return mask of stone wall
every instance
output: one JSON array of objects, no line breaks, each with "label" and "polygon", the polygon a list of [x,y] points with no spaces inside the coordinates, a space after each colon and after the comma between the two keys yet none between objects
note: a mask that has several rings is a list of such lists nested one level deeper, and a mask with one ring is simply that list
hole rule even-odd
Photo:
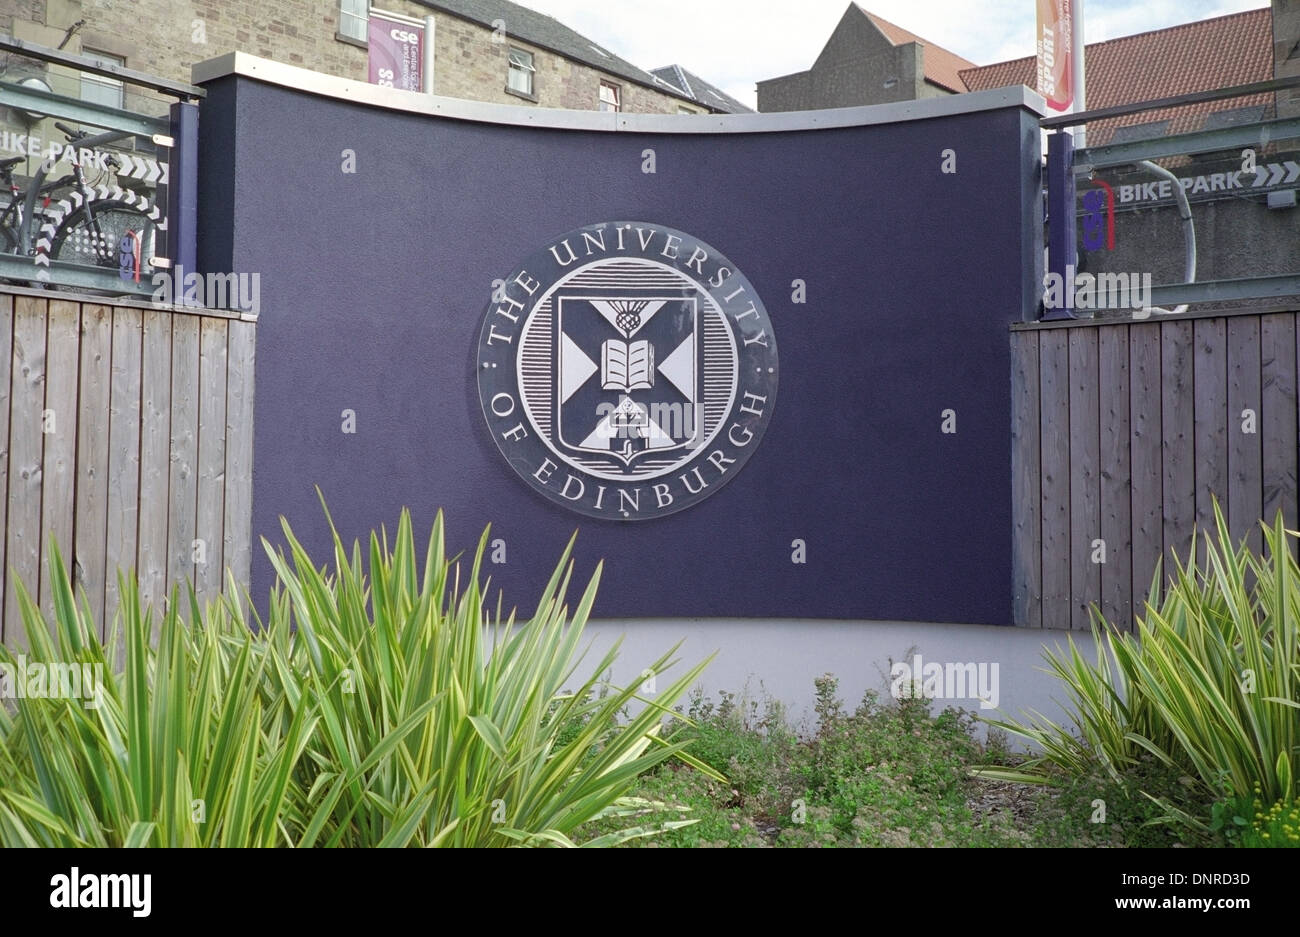
[{"label": "stone wall", "polygon": [[[23,0],[0,0],[0,31],[50,47],[59,47],[72,23],[86,20],[64,45],[65,51],[106,53],[125,58],[127,67],[176,80],[189,81],[191,65],[235,50],[324,73],[362,81],[367,80],[368,54],[364,46],[338,37],[339,4],[322,0]],[[534,53],[536,102],[537,106],[597,110],[602,79],[620,87],[622,110],[630,112],[678,114],[681,108],[703,114],[706,109],[689,101],[592,68],[507,35],[503,41],[488,28],[446,14],[435,13],[435,92],[442,95],[499,103],[528,104],[530,99],[506,92],[509,47],[513,46]],[[432,11],[408,0],[385,0],[387,11],[422,18]]]}]

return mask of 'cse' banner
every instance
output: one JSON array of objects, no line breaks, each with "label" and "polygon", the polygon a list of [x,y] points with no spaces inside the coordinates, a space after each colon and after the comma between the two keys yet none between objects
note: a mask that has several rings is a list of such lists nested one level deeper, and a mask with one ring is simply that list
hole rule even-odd
[{"label": "'cse' banner", "polygon": [[424,27],[372,9],[368,20],[369,82],[377,85],[419,92],[423,90],[422,77]]},{"label": "'cse' banner", "polygon": [[1072,40],[1073,4],[1080,0],[1037,0],[1037,90],[1054,110],[1065,111],[1070,108],[1074,98],[1072,83]]}]

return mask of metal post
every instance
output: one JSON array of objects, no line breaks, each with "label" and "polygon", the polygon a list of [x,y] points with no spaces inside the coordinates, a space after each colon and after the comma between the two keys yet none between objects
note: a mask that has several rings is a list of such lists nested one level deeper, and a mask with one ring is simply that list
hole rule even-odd
[{"label": "metal post", "polygon": [[1073,161],[1073,137],[1067,132],[1059,131],[1049,135],[1047,164],[1048,180],[1048,270],[1056,277],[1061,289],[1061,305],[1054,308],[1044,308],[1041,319],[1045,321],[1074,319],[1074,285],[1076,254],[1076,188]]},{"label": "metal post", "polygon": [[196,272],[197,260],[197,245],[198,131],[199,107],[194,104],[179,101],[170,107],[171,133],[174,145],[171,150],[169,171],[170,183],[167,195],[167,244],[173,275],[183,272]]},{"label": "metal post", "polygon": [[423,92],[427,94],[434,94],[435,49],[436,23],[434,16],[429,15],[424,18],[423,56],[422,87]]},{"label": "metal post", "polygon": [[[1073,92],[1074,112],[1079,113],[1086,110],[1086,95],[1085,90],[1086,74],[1083,8],[1084,0],[1074,0],[1071,6],[1072,28],[1072,74],[1071,79]],[[1085,125],[1081,124],[1074,128],[1074,149],[1082,149],[1086,147],[1086,132]]]}]

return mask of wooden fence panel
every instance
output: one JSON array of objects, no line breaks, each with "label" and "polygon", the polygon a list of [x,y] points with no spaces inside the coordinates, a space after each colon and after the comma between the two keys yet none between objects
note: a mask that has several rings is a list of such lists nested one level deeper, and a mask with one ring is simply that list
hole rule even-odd
[{"label": "wooden fence panel", "polygon": [[[0,293],[0,620],[4,613],[3,598],[4,586],[8,573],[7,537],[2,534],[6,529],[8,502],[7,493],[9,480],[11,384],[14,330],[14,297]],[[3,641],[3,620],[0,621],[0,641]]]},{"label": "wooden fence panel", "polygon": [[1130,342],[1131,394],[1130,405],[1133,548],[1132,561],[1133,605],[1135,614],[1139,614],[1149,597],[1152,579],[1163,552],[1163,495],[1161,385],[1161,325],[1153,324],[1134,324],[1129,329]]},{"label": "wooden fence panel", "polygon": [[1101,612],[1108,621],[1128,622],[1131,618],[1133,589],[1132,574],[1132,482],[1130,420],[1129,329],[1125,328],[1103,330],[1098,333],[1099,355],[1100,423],[1101,527],[1100,534],[1105,549],[1104,562],[1101,566]]},{"label": "wooden fence panel", "polygon": [[45,395],[45,369],[48,302],[25,295],[14,299],[12,379],[10,403],[10,431],[8,505],[6,524],[6,561],[4,641],[12,649],[27,647],[27,640],[21,617],[16,581],[20,581],[33,598],[39,597],[42,516],[41,509],[44,436],[42,430]]},{"label": "wooden fence panel", "polygon": [[[1300,333],[1294,312],[1261,314],[1237,311],[1147,320],[1097,320],[1012,327],[1013,554],[1015,623],[1023,627],[1079,628],[1083,609],[1096,602],[1107,620],[1126,630],[1142,612],[1158,562],[1167,576],[1171,560],[1186,561],[1193,531],[1213,533],[1214,501],[1224,509],[1232,536],[1260,549],[1259,521],[1282,511],[1289,528],[1300,526]],[[1094,539],[1105,544],[1105,563],[1091,564]],[[1041,600],[1026,586],[1041,575]]]},{"label": "wooden fence panel", "polygon": [[162,610],[167,594],[167,568],[170,462],[171,376],[172,316],[162,311],[148,310],[143,313],[142,350],[141,432],[139,482],[138,571],[142,606]]},{"label": "wooden fence panel", "polygon": [[1085,631],[1091,624],[1090,605],[1101,598],[1101,566],[1098,540],[1101,534],[1100,503],[1100,416],[1097,330],[1074,329],[1069,331],[1070,518],[1071,617],[1070,628]]},{"label": "wooden fence panel", "polygon": [[[1202,531],[1214,529],[1213,505],[1216,498],[1221,507],[1227,507],[1227,447],[1228,431],[1226,322],[1220,318],[1200,320],[1194,323],[1195,346],[1194,367],[1194,405],[1195,411],[1194,456],[1196,488],[1195,513],[1197,528]],[[1198,547],[1198,559],[1205,558],[1205,542],[1202,538]]]},{"label": "wooden fence panel", "polygon": [[1070,411],[1068,335],[1064,330],[1043,331],[1040,337],[1041,394],[1040,398],[1042,483],[1042,586],[1043,602],[1042,619],[1044,627],[1069,629],[1072,621],[1070,526]]},{"label": "wooden fence panel", "polygon": [[[196,317],[177,318],[173,324],[171,372],[171,412],[169,498],[173,511],[169,514],[167,549],[167,580],[170,585],[193,580],[196,528],[199,388],[200,344],[200,323]],[[178,597],[183,609],[189,604],[183,589]]]},{"label": "wooden fence panel", "polygon": [[75,466],[78,414],[77,408],[79,368],[80,304],[66,300],[52,300],[49,305],[45,410],[43,430],[45,440],[44,447],[42,493],[40,605],[49,621],[53,614],[51,579],[49,575],[52,545],[56,544],[74,580],[79,579],[73,557],[73,535],[75,504]]},{"label": "wooden fence panel", "polygon": [[1167,561],[1171,552],[1185,558],[1195,526],[1195,506],[1194,404],[1192,322],[1164,322],[1161,327],[1161,384],[1163,487],[1164,555]]},{"label": "wooden fence panel", "polygon": [[199,418],[198,422],[195,590],[201,608],[222,594],[224,534],[223,530],[226,463],[225,441],[227,429],[226,412],[227,350],[228,332],[226,320],[206,319],[201,324],[199,383]]},{"label": "wooden fence panel", "polygon": [[119,606],[118,573],[132,573],[136,571],[137,534],[140,517],[141,389],[142,365],[143,317],[140,309],[117,308],[113,315],[111,386],[109,424],[108,505],[106,540],[105,627],[110,626]]},{"label": "wooden fence panel", "polygon": [[1259,429],[1261,374],[1260,343],[1260,322],[1258,316],[1239,316],[1230,319],[1227,326],[1229,431],[1228,438],[1229,487],[1228,494],[1228,524],[1235,542],[1245,537],[1253,550],[1258,550],[1262,543],[1258,523],[1262,515],[1263,494],[1262,457]]},{"label": "wooden fence panel", "polygon": [[1039,437],[1041,429],[1039,411],[1039,342],[1037,334],[1030,332],[1012,333],[1012,482],[1013,524],[1013,606],[1014,624],[1025,627],[1042,628],[1042,561],[1039,546],[1041,535],[1041,471]]},{"label": "wooden fence panel", "polygon": [[252,513],[252,487],[254,407],[254,374],[256,335],[254,323],[233,320],[229,326],[227,368],[226,437],[226,478],[223,528],[224,532],[223,556],[227,567],[237,583],[246,584],[250,582],[253,539],[251,523]]},{"label": "wooden fence panel", "polygon": [[80,383],[77,425],[75,527],[75,559],[68,558],[79,572],[75,580],[84,587],[93,620],[103,630],[106,566],[109,435],[111,419],[110,391],[111,387],[112,315],[110,307],[87,304],[82,311]]},{"label": "wooden fence panel", "polygon": [[137,573],[142,603],[153,606],[156,626],[171,584],[191,582],[205,602],[217,599],[226,587],[228,562],[238,589],[247,589],[251,552],[251,501],[255,322],[216,311],[105,303],[61,294],[55,299],[14,288],[0,290],[0,484],[0,610],[0,640],[15,651],[27,646],[18,605],[19,582],[50,614],[53,582],[48,573],[50,536],[55,537],[79,596],[87,603],[104,637],[120,605],[117,572]]},{"label": "wooden fence panel", "polygon": [[[1297,514],[1297,405],[1296,391],[1297,369],[1296,322],[1293,314],[1264,315],[1261,320],[1261,398],[1260,431],[1262,451],[1263,500],[1261,517],[1270,524],[1279,510],[1288,529],[1300,527],[1300,518]],[[1294,555],[1297,545],[1293,538],[1290,543]]]}]

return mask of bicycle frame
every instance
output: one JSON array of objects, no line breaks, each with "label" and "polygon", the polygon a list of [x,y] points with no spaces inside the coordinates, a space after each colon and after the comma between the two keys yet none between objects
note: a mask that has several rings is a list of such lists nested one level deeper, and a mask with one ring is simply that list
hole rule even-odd
[{"label": "bicycle frame", "polygon": [[[19,253],[25,256],[30,252],[32,245],[32,219],[34,215],[36,199],[40,197],[50,160],[42,162],[32,179],[23,204],[16,233]],[[131,136],[129,131],[110,131],[78,140],[79,147],[90,149]],[[83,197],[87,197],[90,192],[80,165],[74,163],[72,177],[73,182]],[[87,215],[93,227],[93,216],[89,207],[89,201],[88,197],[85,202]]]}]

